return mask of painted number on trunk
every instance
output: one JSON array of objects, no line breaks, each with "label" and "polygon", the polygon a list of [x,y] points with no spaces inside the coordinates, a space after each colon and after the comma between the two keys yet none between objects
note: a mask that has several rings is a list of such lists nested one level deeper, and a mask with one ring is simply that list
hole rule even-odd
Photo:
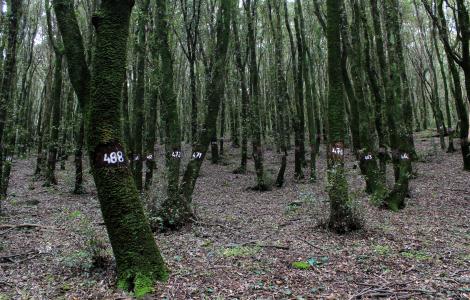
[{"label": "painted number on trunk", "polygon": [[203,154],[204,153],[199,152],[195,152],[192,154],[192,158],[195,159],[201,159]]},{"label": "painted number on trunk", "polygon": [[112,152],[109,154],[105,153],[104,156],[103,161],[108,163],[109,164],[115,164],[119,162],[120,163],[124,162],[124,158],[123,153],[122,151],[118,151],[116,152]]},{"label": "painted number on trunk", "polygon": [[344,152],[342,148],[338,147],[333,147],[332,149],[332,153],[336,155],[342,156]]},{"label": "painted number on trunk", "polygon": [[93,157],[93,164],[95,168],[115,167],[122,166],[127,166],[127,160],[125,155],[124,148],[119,144],[114,142],[110,142],[112,143],[98,145],[95,149]]},{"label": "painted number on trunk", "polygon": [[172,158],[176,158],[177,159],[181,158],[181,151],[173,151],[171,155]]}]

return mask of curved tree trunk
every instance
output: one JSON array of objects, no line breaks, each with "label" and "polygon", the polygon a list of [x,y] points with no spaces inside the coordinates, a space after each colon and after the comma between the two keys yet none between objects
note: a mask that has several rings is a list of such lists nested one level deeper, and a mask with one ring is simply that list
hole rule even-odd
[{"label": "curved tree trunk", "polygon": [[133,1],[103,0],[98,14],[92,19],[96,32],[96,42],[92,69],[93,73],[90,83],[90,73],[86,63],[83,42],[78,26],[73,7],[73,1],[54,0],[54,7],[65,48],[65,53],[68,63],[70,79],[85,114],[85,130],[88,144],[90,161],[103,217],[116,261],[119,288],[134,292],[137,298],[153,290],[153,281],[167,279],[167,270],[151,232],[125,153],[121,131],[121,90],[125,73],[126,49],[129,27],[129,20]]}]

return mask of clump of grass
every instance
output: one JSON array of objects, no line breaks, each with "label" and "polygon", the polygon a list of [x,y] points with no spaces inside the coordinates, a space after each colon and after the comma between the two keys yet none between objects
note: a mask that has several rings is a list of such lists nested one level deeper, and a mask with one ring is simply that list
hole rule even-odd
[{"label": "clump of grass", "polygon": [[423,261],[431,259],[431,256],[424,251],[420,250],[409,250],[401,252],[401,255],[406,258],[418,261]]},{"label": "clump of grass", "polygon": [[378,245],[374,246],[374,252],[382,256],[388,256],[391,252],[392,251],[390,247],[391,246],[385,245]]}]

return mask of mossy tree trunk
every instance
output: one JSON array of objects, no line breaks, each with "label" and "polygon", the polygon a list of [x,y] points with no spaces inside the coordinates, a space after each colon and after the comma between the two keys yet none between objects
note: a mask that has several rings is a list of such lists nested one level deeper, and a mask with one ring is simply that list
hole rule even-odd
[{"label": "mossy tree trunk", "polygon": [[[348,66],[348,60],[352,61],[353,47],[350,40],[350,28],[347,16],[343,9],[341,16],[341,41],[342,45],[341,52],[341,61],[343,82],[348,102],[345,103],[347,115],[349,121],[352,144],[352,149],[356,156],[361,148],[360,131],[359,109],[358,104],[360,95],[356,94],[357,90],[351,78]],[[351,68],[353,73],[355,70]]]},{"label": "mossy tree trunk", "polygon": [[446,112],[447,126],[448,142],[447,153],[451,153],[455,152],[453,141],[453,136],[455,135],[451,132],[452,126],[452,118],[450,108],[449,92],[447,76],[446,71],[441,53],[438,44],[436,34],[437,29],[434,25],[432,32],[432,41],[436,55],[439,65],[441,77],[443,85],[444,91],[444,103]]},{"label": "mossy tree trunk", "polygon": [[159,98],[159,94],[160,90],[159,87],[161,83],[160,77],[158,73],[158,64],[151,76],[151,80],[152,84],[150,90],[151,88],[150,100],[149,98],[148,119],[147,123],[148,125],[146,139],[145,156],[146,154],[145,161],[146,166],[145,181],[145,189],[149,190],[152,184],[152,180],[156,166],[155,149],[154,149],[156,141],[157,135],[157,130],[156,126],[157,120],[157,107]]},{"label": "mossy tree trunk", "polygon": [[5,151],[10,152],[4,140],[7,136],[5,130],[9,117],[10,113],[9,109],[12,103],[14,87],[15,87],[14,80],[16,68],[16,62],[18,39],[18,34],[20,21],[22,14],[22,6],[23,1],[19,0],[12,0],[8,2],[7,10],[8,21],[7,43],[5,56],[3,66],[3,72],[0,84],[0,182],[2,191],[0,197],[0,202],[4,196],[6,189],[3,176],[5,167],[7,172],[11,165],[11,155],[3,155]]},{"label": "mossy tree trunk", "polygon": [[244,3],[247,20],[247,39],[250,62],[249,64],[250,82],[250,93],[252,106],[251,115],[252,148],[252,153],[255,165],[256,175],[257,179],[256,184],[254,187],[255,190],[264,191],[270,188],[266,185],[265,178],[263,157],[262,140],[261,109],[261,105],[259,79],[259,76],[256,49],[256,36],[255,31],[256,23],[257,7],[256,3],[249,0]]},{"label": "mossy tree trunk", "polygon": [[385,100],[385,101],[379,101],[376,97],[375,106],[375,111],[376,118],[375,122],[378,135],[379,147],[379,152],[378,156],[380,161],[380,170],[384,175],[386,172],[386,164],[388,157],[386,150],[389,143],[389,137],[388,132],[385,127],[385,118],[384,114],[385,108],[385,103],[387,97],[387,87],[388,83],[387,66],[384,45],[384,40],[382,30],[382,24],[378,7],[377,0],[370,0],[371,13],[373,26],[373,36],[375,40],[375,52],[377,57],[379,73],[378,80],[381,92],[382,92],[382,100]]},{"label": "mossy tree trunk", "polygon": [[44,145],[46,141],[46,132],[48,131],[50,123],[52,108],[51,110],[52,104],[51,98],[53,66],[51,61],[49,65],[44,84],[43,92],[41,94],[44,100],[42,101],[41,106],[40,117],[38,121],[37,135],[38,143],[36,164],[35,173],[33,173],[37,176],[42,176],[45,167],[46,154],[44,150]]},{"label": "mossy tree trunk", "polygon": [[73,194],[80,194],[84,193],[83,180],[83,158],[84,134],[84,121],[82,116],[79,120],[79,127],[76,133],[76,141],[74,157],[75,169],[75,184]]},{"label": "mossy tree trunk", "polygon": [[[280,6],[279,1],[268,1],[268,10],[271,30],[274,42],[274,49],[276,77],[275,85],[276,91],[275,96],[277,100],[276,104],[277,112],[277,129],[281,154],[281,165],[276,180],[276,186],[281,188],[284,183],[284,176],[287,164],[286,122],[287,112],[286,112],[289,101],[289,96],[287,88],[287,84],[283,61],[282,29],[281,25]],[[274,14],[275,18],[273,18],[272,7],[274,7]]]},{"label": "mossy tree trunk", "polygon": [[372,106],[364,89],[365,85],[366,64],[364,62],[364,57],[369,54],[363,52],[369,48],[364,49],[360,31],[364,31],[363,24],[361,20],[362,14],[359,0],[351,0],[352,16],[353,14],[351,35],[352,39],[352,62],[351,69],[357,101],[357,109],[361,112],[358,116],[359,130],[359,144],[361,147],[357,153],[360,168],[362,173],[365,177],[366,185],[366,191],[371,194],[374,194],[374,201],[381,201],[387,192],[385,184],[384,174],[381,174],[378,164],[378,150],[376,147],[376,129],[372,117],[374,114]]},{"label": "mossy tree trunk", "polygon": [[232,18],[232,25],[234,45],[235,59],[235,63],[239,76],[239,81],[241,92],[241,158],[240,167],[233,172],[242,174],[246,173],[247,164],[248,156],[248,144],[249,124],[248,126],[249,103],[250,99],[249,98],[247,85],[246,80],[246,73],[245,71],[246,59],[245,62],[242,58],[242,52],[240,39],[238,31],[238,12],[236,12]]},{"label": "mossy tree trunk", "polygon": [[310,152],[310,181],[316,181],[316,160],[318,145],[317,146],[318,141],[316,136],[317,132],[315,117],[315,104],[317,100],[316,97],[315,84],[310,77],[312,65],[308,63],[309,50],[306,36],[305,24],[301,1],[300,0],[296,0],[296,12],[298,23],[298,27],[300,31],[302,53],[300,63],[302,66],[303,78],[305,86],[305,97],[307,112],[307,118]]},{"label": "mossy tree trunk", "polygon": [[174,82],[173,57],[169,42],[170,27],[168,11],[167,12],[168,0],[157,0],[157,6],[156,21],[157,31],[156,42],[160,59],[160,65],[162,82],[161,89],[162,117],[165,128],[165,153],[167,172],[167,197],[163,202],[157,214],[161,221],[162,228],[177,228],[190,222],[193,216],[190,203],[186,201],[179,194],[179,187],[180,167],[182,155],[181,144],[181,132],[177,101],[177,97],[174,90]]},{"label": "mossy tree trunk", "polygon": [[93,72],[92,77],[86,63],[83,42],[78,26],[73,7],[73,1],[54,0],[54,7],[65,48],[70,78],[81,105],[85,113],[85,129],[90,160],[103,216],[116,260],[119,287],[125,290],[132,291],[139,297],[151,291],[155,280],[161,280],[167,278],[167,270],[153,237],[140,200],[124,150],[121,131],[121,90],[125,74],[126,48],[129,29],[129,20],[133,1],[102,0],[100,9],[93,19],[96,35],[95,49],[92,68]]},{"label": "mossy tree trunk", "polygon": [[[294,96],[295,116],[292,116],[295,138],[294,161],[295,166],[294,175],[296,179],[303,179],[304,177],[302,166],[305,160],[305,149],[304,142],[305,130],[303,89],[303,67],[301,63],[302,49],[300,45],[300,36],[298,36],[297,43],[299,47],[296,48],[289,19],[287,1],[285,0],[284,3],[284,19],[288,34],[290,49],[292,57],[292,70],[294,82]],[[297,25],[297,22],[293,23]]]},{"label": "mossy tree trunk", "polygon": [[62,91],[63,77],[62,73],[63,59],[63,47],[60,41],[56,40],[53,33],[49,2],[48,0],[45,1],[47,22],[47,31],[49,42],[54,51],[55,58],[54,63],[54,75],[51,102],[52,100],[52,118],[50,128],[48,156],[47,167],[45,179],[45,185],[48,186],[57,184],[57,180],[55,176],[55,171],[58,153],[59,141],[59,133],[62,105]]},{"label": "mossy tree trunk", "polygon": [[330,229],[338,233],[342,233],[353,230],[358,229],[360,225],[354,214],[348,192],[348,184],[345,176],[344,161],[344,137],[345,133],[344,94],[342,75],[341,61],[338,59],[341,55],[341,43],[340,34],[342,1],[334,0],[327,0],[327,34],[328,56],[328,76],[329,80],[328,99],[328,151],[327,155],[328,159],[328,191],[330,202],[330,215],[328,225]]},{"label": "mossy tree trunk", "polygon": [[45,186],[53,185],[57,184],[57,180],[55,174],[59,143],[59,132],[61,112],[62,86],[62,67],[63,55],[56,52],[54,67],[54,77],[52,95],[52,117],[50,129],[49,147],[48,152],[47,164],[47,168],[45,176]]},{"label": "mossy tree trunk", "polygon": [[208,105],[208,109],[197,144],[193,145],[191,159],[186,168],[182,180],[180,192],[182,198],[189,205],[191,202],[194,189],[203,162],[209,147],[211,140],[217,128],[217,120],[218,114],[225,89],[225,81],[227,58],[227,54],[229,42],[231,17],[235,7],[236,1],[232,0],[221,1],[216,20],[216,43],[211,57],[215,58],[211,70],[211,74],[208,78],[209,80],[206,86],[206,96]]},{"label": "mossy tree trunk", "polygon": [[387,96],[387,106],[386,115],[392,152],[395,177],[395,184],[392,191],[386,196],[384,204],[390,209],[396,211],[405,207],[405,198],[408,194],[409,180],[412,171],[411,167],[412,147],[407,127],[404,120],[404,107],[402,97],[404,97],[403,91],[401,86],[400,57],[398,48],[402,45],[398,41],[397,37],[400,33],[399,12],[398,0],[385,0],[385,19],[388,55],[388,81],[386,94]]}]

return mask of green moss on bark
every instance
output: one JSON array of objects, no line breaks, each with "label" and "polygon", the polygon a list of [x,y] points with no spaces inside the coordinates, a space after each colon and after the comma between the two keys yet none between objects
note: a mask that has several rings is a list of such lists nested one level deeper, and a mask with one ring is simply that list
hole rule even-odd
[{"label": "green moss on bark", "polygon": [[98,14],[94,16],[93,21],[96,31],[96,47],[93,61],[94,65],[91,83],[91,99],[85,120],[90,159],[92,163],[92,173],[95,181],[104,221],[106,226],[116,261],[118,277],[118,286],[129,291],[133,291],[140,296],[151,291],[153,281],[166,279],[168,271],[157,247],[144,212],[142,204],[130,170],[128,166],[127,158],[119,164],[106,164],[100,154],[102,149],[107,150],[105,154],[109,156],[112,152],[123,151],[121,131],[121,90],[124,79],[129,20],[133,2],[131,1],[103,0]]}]

